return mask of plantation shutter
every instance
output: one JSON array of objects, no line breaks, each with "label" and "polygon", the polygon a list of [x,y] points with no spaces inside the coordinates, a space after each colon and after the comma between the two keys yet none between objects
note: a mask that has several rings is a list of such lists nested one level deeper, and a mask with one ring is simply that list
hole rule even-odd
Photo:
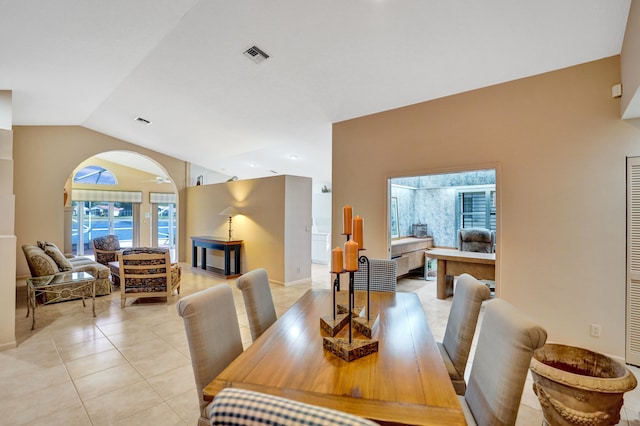
[{"label": "plantation shutter", "polygon": [[628,158],[627,165],[627,273],[626,339],[626,362],[635,365],[640,365],[640,157]]}]

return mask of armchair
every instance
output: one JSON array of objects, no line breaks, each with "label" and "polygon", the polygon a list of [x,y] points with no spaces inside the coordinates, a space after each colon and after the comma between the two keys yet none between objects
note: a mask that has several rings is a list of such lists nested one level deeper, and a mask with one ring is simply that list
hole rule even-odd
[{"label": "armchair", "polygon": [[92,239],[92,245],[95,258],[97,262],[107,266],[109,262],[117,261],[120,249],[119,238],[115,235],[108,235],[104,236],[98,237]]},{"label": "armchair", "polygon": [[112,269],[108,262],[117,262],[120,249],[119,238],[115,235],[105,235],[107,236],[102,236],[92,239],[92,246],[96,262],[104,265],[110,268],[111,272],[111,278],[113,285],[118,286],[120,285],[120,281],[118,273]]},{"label": "armchair", "polygon": [[141,247],[123,250],[119,257],[119,266],[121,298],[121,307],[125,307],[126,299],[132,297],[138,298],[147,297],[167,297],[167,301],[176,289],[180,294],[180,268],[178,264],[171,264],[169,249]]},{"label": "armchair", "polygon": [[495,235],[491,230],[482,228],[467,228],[458,230],[458,247],[460,251],[464,251],[486,253],[494,253]]}]

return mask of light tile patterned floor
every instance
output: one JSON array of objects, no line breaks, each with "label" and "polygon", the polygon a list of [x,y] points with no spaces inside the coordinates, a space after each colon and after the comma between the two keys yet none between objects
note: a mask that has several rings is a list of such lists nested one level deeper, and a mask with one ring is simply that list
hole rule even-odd
[{"label": "light tile patterned floor", "polygon": [[[179,297],[172,297],[169,303],[143,303],[132,305],[133,300],[128,300],[126,308],[120,309],[119,293],[95,299],[97,318],[92,318],[90,302],[84,309],[80,300],[38,307],[36,329],[31,331],[31,319],[26,317],[26,290],[24,284],[19,282],[17,291],[16,328],[18,347],[0,353],[0,425],[146,425],[193,425],[197,423],[198,407],[194,382],[182,320],[176,313],[175,304]],[[435,282],[416,278],[400,280],[398,291],[416,292],[419,296],[436,339],[442,340],[451,300],[437,300],[435,296]],[[233,280],[226,281],[183,264],[182,295],[190,294],[211,286],[226,283],[232,286],[244,345],[250,345],[251,339],[242,297]],[[282,314],[309,288],[330,288],[330,278],[326,267],[313,265],[312,284],[292,287],[271,286],[278,316]],[[540,425],[543,419],[530,380],[526,383],[517,425]],[[626,393],[622,425],[639,426],[640,390]],[[640,370],[631,367],[638,378]]]}]

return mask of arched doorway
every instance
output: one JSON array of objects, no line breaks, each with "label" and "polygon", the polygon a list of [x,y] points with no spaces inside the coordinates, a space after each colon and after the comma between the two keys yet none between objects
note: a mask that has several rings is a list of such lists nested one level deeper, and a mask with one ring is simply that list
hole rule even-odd
[{"label": "arched doorway", "polygon": [[168,173],[156,162],[145,156],[131,151],[109,151],[89,158],[82,162],[73,170],[66,183],[65,190],[69,195],[65,203],[65,250],[78,255],[92,256],[91,239],[102,235],[113,234],[118,235],[122,247],[142,246],[163,247],[170,249],[173,259],[178,259],[177,247],[178,235],[177,205],[178,200],[176,187]]}]

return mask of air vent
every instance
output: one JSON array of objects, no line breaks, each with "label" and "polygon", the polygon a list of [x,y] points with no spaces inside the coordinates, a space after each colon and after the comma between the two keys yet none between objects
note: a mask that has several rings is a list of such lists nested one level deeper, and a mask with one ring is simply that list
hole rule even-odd
[{"label": "air vent", "polygon": [[256,46],[252,46],[244,52],[243,53],[244,55],[256,63],[260,63],[266,59],[270,56]]},{"label": "air vent", "polygon": [[135,118],[135,121],[139,122],[146,125],[150,125],[151,123],[151,121],[146,119],[139,116]]}]

